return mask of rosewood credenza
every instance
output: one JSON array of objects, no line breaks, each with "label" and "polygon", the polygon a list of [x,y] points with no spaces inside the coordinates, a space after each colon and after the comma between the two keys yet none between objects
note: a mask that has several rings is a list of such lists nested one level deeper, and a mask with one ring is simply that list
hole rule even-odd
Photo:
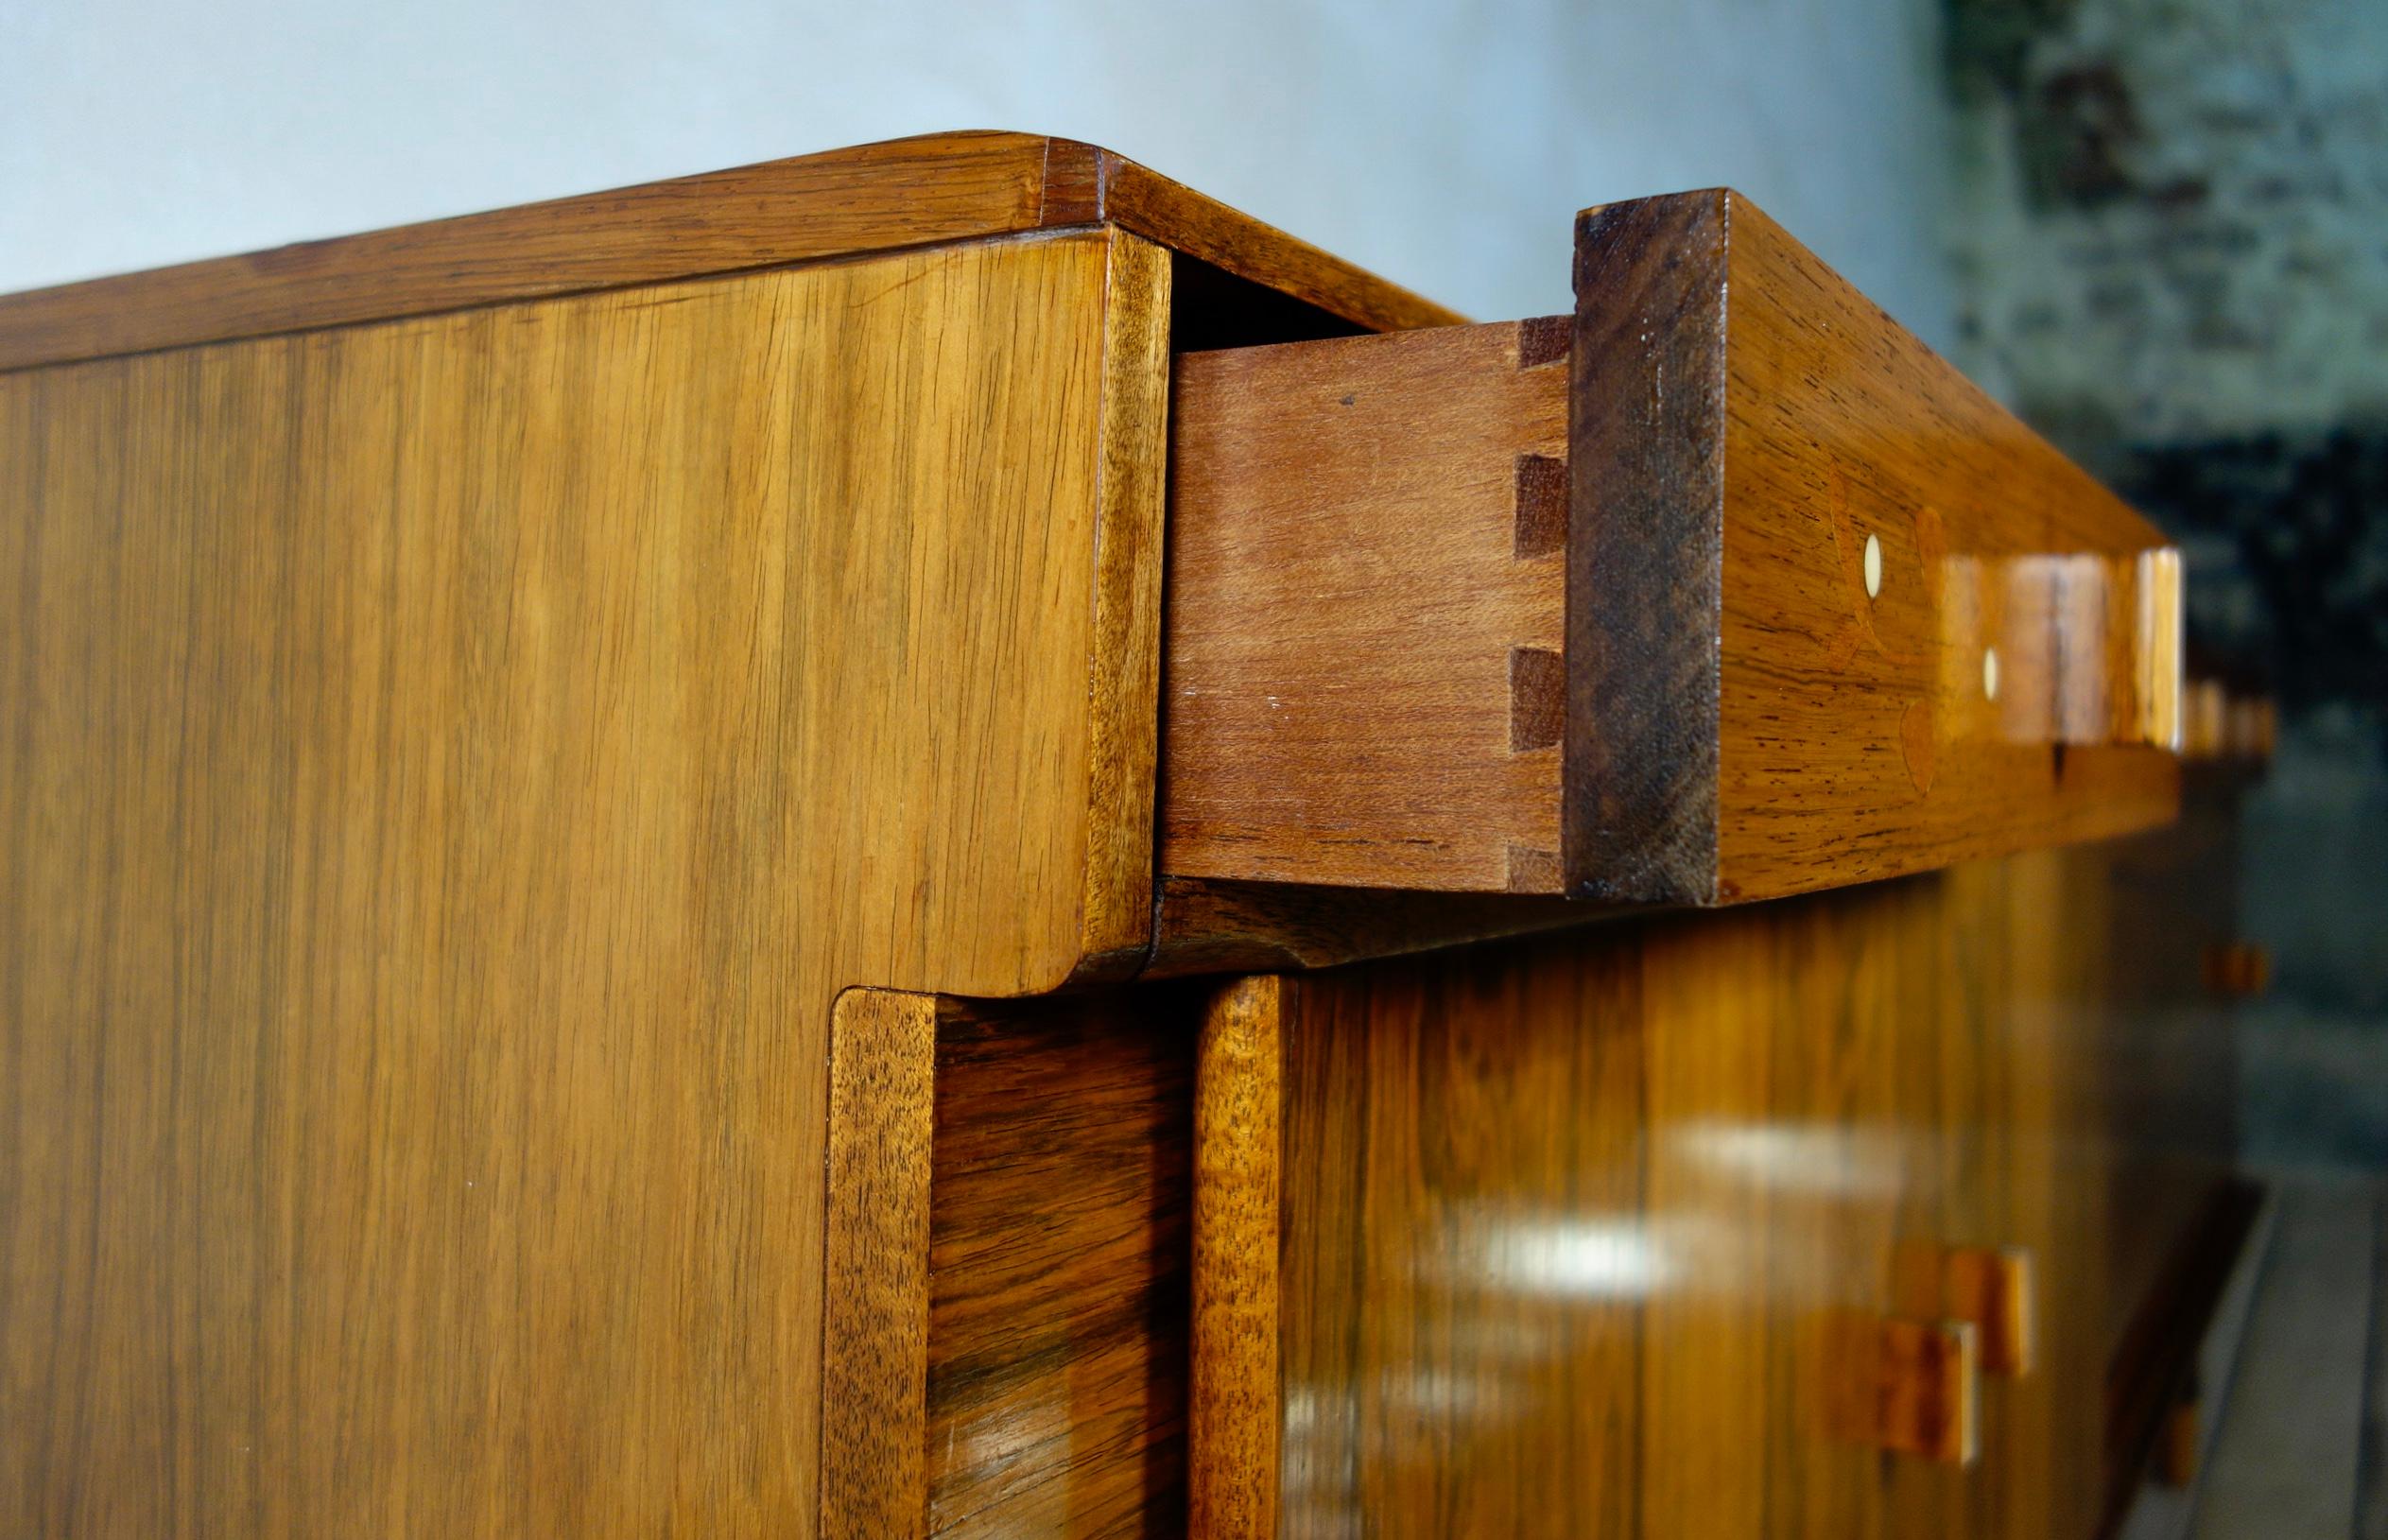
[{"label": "rosewood credenza", "polygon": [[1208,1535],[2083,1536],[2111,1527],[2158,1446],[2256,1199],[2231,1173],[2229,1004],[2262,970],[2231,930],[2232,800],[2262,746],[2260,706],[2183,683],[2179,559],[2164,539],[1732,192],[1686,193],[1586,211],[1573,232],[1573,314],[1477,326],[1099,148],[995,132],[915,139],[0,300],[0,1534],[53,1536]]}]

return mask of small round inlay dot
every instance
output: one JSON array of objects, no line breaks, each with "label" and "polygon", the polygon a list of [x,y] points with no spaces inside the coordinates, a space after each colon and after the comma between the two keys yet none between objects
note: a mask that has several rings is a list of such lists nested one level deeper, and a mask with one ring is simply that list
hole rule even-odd
[{"label": "small round inlay dot", "polygon": [[1982,683],[1985,698],[1995,701],[1999,694],[1999,666],[1998,654],[1995,646],[1984,649],[1982,664]]},{"label": "small round inlay dot", "polygon": [[1862,558],[1864,586],[1869,598],[1878,597],[1882,580],[1882,553],[1878,534],[1869,534],[1866,539]]}]

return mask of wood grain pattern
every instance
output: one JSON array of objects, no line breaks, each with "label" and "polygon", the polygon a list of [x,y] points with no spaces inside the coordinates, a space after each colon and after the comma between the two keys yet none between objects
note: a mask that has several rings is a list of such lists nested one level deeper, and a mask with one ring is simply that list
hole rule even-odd
[{"label": "wood grain pattern", "polygon": [[1649,199],[1580,216],[1572,275],[1579,307],[1571,362],[1570,476],[1568,660],[1563,883],[1605,897],[1709,900],[1716,892],[1722,580],[1726,253],[1717,199]]},{"label": "wood grain pattern", "polygon": [[1287,982],[1264,976],[1232,982],[1213,999],[1203,1026],[1195,1120],[1194,1292],[1191,1302],[1192,1412],[1188,1450],[1197,1478],[1189,1486],[1189,1531],[1219,1540],[1264,1540],[1277,1533],[1278,1457],[1282,1421],[1278,1347],[1283,1027]]},{"label": "wood grain pattern", "polygon": [[[1837,1413],[1849,1384],[1847,1324],[1902,1316],[1900,1253],[1989,1225],[2000,1239],[2009,1217],[1998,1186],[2029,1157],[2005,1139],[2014,1125],[2001,1067],[2033,1025],[2010,989],[2023,943],[2007,926],[2008,870],[1966,866],[1916,882],[1873,885],[1712,921],[1653,926],[1642,953],[1651,1146],[1644,1194],[1654,1221],[1676,1239],[1669,1287],[1652,1291],[1643,1316],[1644,1447],[1665,1455],[1647,1462],[1639,1498],[1643,1532],[1794,1535],[1981,1532],[1967,1510],[1975,1492],[1957,1466],[1912,1459],[1887,1462]],[[2007,1408],[1983,1409],[1981,1467],[2011,1479]],[[1993,1142],[1966,1150],[1968,1133]]]},{"label": "wood grain pattern", "polygon": [[[1566,871],[1569,891],[1606,897],[1704,903],[1770,896],[1928,869],[1956,860],[2144,827],[2171,818],[2176,799],[2178,571],[2157,532],[1970,385],[1738,195],[1715,191],[1596,208],[1579,217],[1572,393]],[[1870,597],[1860,572],[1868,540],[1881,551],[1881,593]]]},{"label": "wood grain pattern", "polygon": [[1533,516],[1550,522],[1540,464],[1566,453],[1567,379],[1562,359],[1529,363],[1528,322],[1414,333],[1393,348],[1369,337],[1190,355],[1176,366],[1161,841],[1163,870],[1183,876],[1456,891],[1556,888],[1560,813],[1558,742],[1531,727],[1560,715],[1555,667],[1515,666],[1519,649],[1555,660],[1564,636],[1565,551],[1533,536]]},{"label": "wood grain pattern", "polygon": [[1185,1406],[1194,1061],[1205,989],[1167,987],[1019,1002],[947,1002],[937,1031],[936,1130],[928,1258],[926,1530],[939,1536],[1121,1536],[1185,1531]]},{"label": "wood grain pattern", "polygon": [[[2108,1494],[2106,1394],[2118,1317],[2133,1320],[2160,1283],[2133,1258],[2173,1254],[2197,1233],[2165,1194],[2196,1171],[2121,1158],[2165,1117],[2204,1145],[2211,1093],[2166,1081],[2119,1105],[2118,1044],[2164,1030],[2125,951],[2175,903],[2199,904],[2220,875],[2188,856],[2160,888],[2143,888],[2128,856],[2141,841],[2046,851],[1717,914],[1621,919],[1584,930],[1302,976],[1280,985],[1277,1533],[1383,1533],[2089,1536]],[[1203,1105],[1265,1094],[1271,1064],[1205,1058]],[[1237,1423],[1233,1462],[1198,1463],[1195,1489],[1266,1478],[1265,1441]],[[2014,1372],[1969,1380],[1964,1338],[1996,1328]],[[1221,1415],[1197,1359],[1195,1427]],[[2143,1236],[2116,1226],[2124,1206],[2168,1216]],[[1214,1297],[1201,1278],[1211,1253],[1197,1249],[1197,1342]],[[1250,1117],[1227,1125],[1236,1159],[1255,1157]],[[1231,1310],[1220,1340],[1250,1344],[1254,1328]],[[1247,1370],[1228,1379],[1247,1418],[1255,1405]],[[2152,1327],[2174,1351],[2195,1334]]]},{"label": "wood grain pattern", "polygon": [[1716,904],[1877,879],[2038,845],[2090,839],[2164,822],[2175,809],[2181,716],[2180,562],[2159,534],[1904,332],[1742,199],[1713,192],[1592,210],[1580,223],[1575,318],[1227,350],[1183,358],[1176,372],[1161,862],[1174,877],[1454,891],[1560,892],[1615,902]]},{"label": "wood grain pattern", "polygon": [[1550,1535],[1632,1533],[1637,1462],[1638,1312],[1652,1235],[1640,1217],[1641,1017],[1635,950],[1570,936],[1379,964],[1294,980],[1285,1034],[1280,1343],[1284,1435],[1278,1468],[1282,1534]]},{"label": "wood grain pattern", "polygon": [[940,1010],[936,996],[851,988],[836,999],[831,1029],[822,1304],[821,1506],[824,1537],[907,1537],[924,1533],[928,1430],[926,1407],[933,1072]]},{"label": "wood grain pattern", "polygon": [[29,1533],[806,1533],[816,1525],[830,1001],[849,983],[990,995],[1051,990],[1150,918],[1137,883],[1088,874],[1143,808],[1103,784],[1091,716],[1134,691],[1101,687],[1097,597],[1110,455],[1151,452],[1108,424],[1151,405],[1107,400],[1104,352],[1167,324],[1131,237],[1101,234],[979,245],[18,373],[0,379],[0,669],[15,705],[0,758],[0,1530]]},{"label": "wood grain pattern", "polygon": [[[1099,443],[1096,465],[1092,633],[1083,666],[1088,701],[1086,796],[1104,815],[1090,827],[1082,904],[1088,957],[1075,971],[1080,981],[1125,977],[1144,961],[1151,946],[1163,567],[1168,430],[1168,361],[1172,319],[1172,262],[1166,250],[1138,238],[1113,241],[1100,313]],[[1002,459],[1014,452],[1008,446],[990,446]]]},{"label": "wood grain pattern", "polygon": [[503,210],[0,297],[0,371],[404,317],[1076,225],[1116,224],[1369,330],[1451,323],[1459,317],[1098,147],[1029,133],[959,132],[903,139]]}]

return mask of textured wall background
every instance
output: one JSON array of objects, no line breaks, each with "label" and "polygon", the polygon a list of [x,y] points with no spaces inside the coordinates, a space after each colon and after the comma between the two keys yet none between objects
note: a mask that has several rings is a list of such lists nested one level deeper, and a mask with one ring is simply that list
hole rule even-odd
[{"label": "textured wall background", "polygon": [[1952,82],[1960,96],[1958,224],[1966,362],[2053,430],[2094,447],[2327,431],[2353,420],[2388,420],[2388,8],[2371,0],[1952,0],[1949,32]]},{"label": "textured wall background", "polygon": [[2276,990],[2250,1015],[2243,1054],[2247,1139],[2258,1158],[2388,1165],[2388,7],[2374,0],[1951,0],[1947,35],[1960,111],[1954,237],[1961,292],[1958,359],[2182,537],[2190,559],[2193,628],[2219,661],[2268,681],[2289,711],[2273,776],[2250,803],[2242,923],[2276,954]]}]

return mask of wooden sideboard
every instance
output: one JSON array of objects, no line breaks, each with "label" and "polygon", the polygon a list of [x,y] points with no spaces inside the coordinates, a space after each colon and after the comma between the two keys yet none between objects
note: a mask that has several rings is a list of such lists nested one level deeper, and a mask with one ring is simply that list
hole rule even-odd
[{"label": "wooden sideboard", "polygon": [[0,1533],[46,1535],[2084,1535],[2112,1526],[2174,1400],[2253,1203],[2232,1172],[2229,1002],[2261,973],[2231,931],[2232,818],[2257,718],[2181,681],[2180,562],[2160,535],[1964,381],[1737,194],[1680,194],[1585,212],[1574,234],[1574,314],[1477,326],[1114,155],[1064,140],[999,133],[926,137],[0,300]]}]

